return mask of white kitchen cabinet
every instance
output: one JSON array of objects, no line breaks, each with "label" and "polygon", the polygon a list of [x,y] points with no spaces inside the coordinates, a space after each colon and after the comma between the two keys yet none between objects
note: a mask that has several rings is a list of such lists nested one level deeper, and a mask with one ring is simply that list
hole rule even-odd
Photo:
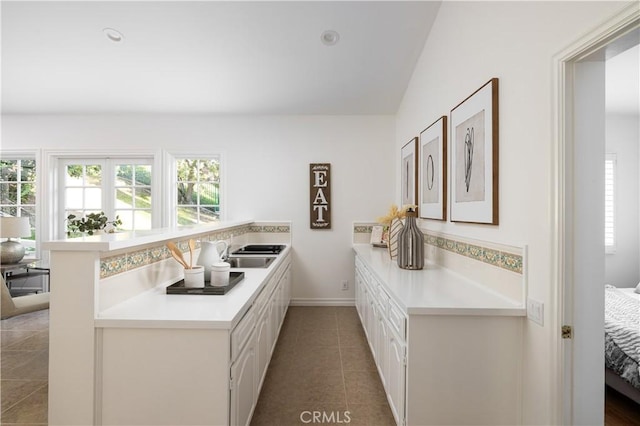
[{"label": "white kitchen cabinet", "polygon": [[386,391],[389,404],[395,419],[398,424],[404,424],[405,414],[405,397],[406,365],[405,344],[391,331],[387,336],[387,353],[386,351],[388,365],[386,385]]},{"label": "white kitchen cabinet", "polygon": [[[118,425],[152,424],[161,425],[220,425],[243,426],[249,424],[256,405],[288,301],[284,299],[285,272],[289,267],[289,254],[282,254],[283,258],[268,277],[242,315],[231,329],[190,328],[145,328],[113,327],[105,328],[98,336],[102,350],[99,359],[99,376],[101,385],[100,412],[99,423]],[[181,405],[180,411],[170,402],[178,397]],[[199,296],[178,296],[195,302]],[[214,296],[201,296],[205,302]],[[168,303],[179,300],[173,297]]]},{"label": "white kitchen cabinet", "polygon": [[259,316],[256,326],[256,359],[258,383],[258,389],[260,389],[265,378],[269,360],[271,355],[269,333],[268,329],[269,327],[269,306],[265,306]]},{"label": "white kitchen cabinet", "polygon": [[257,402],[257,371],[255,341],[255,332],[252,332],[250,338],[231,367],[230,382],[230,425],[247,426],[250,422],[251,416]]},{"label": "white kitchen cabinet", "polygon": [[[355,303],[391,409],[398,425],[472,424],[476,425],[519,424],[521,417],[521,391],[520,386],[522,317],[526,311],[510,301],[436,265],[430,264],[422,271],[403,270],[374,248],[357,246],[355,262]],[[485,301],[486,306],[479,305],[479,300]]]}]

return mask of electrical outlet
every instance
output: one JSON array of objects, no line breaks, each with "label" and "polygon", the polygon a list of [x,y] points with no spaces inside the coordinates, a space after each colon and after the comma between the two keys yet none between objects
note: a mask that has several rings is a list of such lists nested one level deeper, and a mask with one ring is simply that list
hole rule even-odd
[{"label": "electrical outlet", "polygon": [[349,288],[349,284],[348,280],[343,280],[341,284],[341,288],[343,291],[347,291]]},{"label": "electrical outlet", "polygon": [[543,326],[544,310],[544,306],[543,302],[528,298],[527,301],[527,317],[532,321],[542,326]]}]

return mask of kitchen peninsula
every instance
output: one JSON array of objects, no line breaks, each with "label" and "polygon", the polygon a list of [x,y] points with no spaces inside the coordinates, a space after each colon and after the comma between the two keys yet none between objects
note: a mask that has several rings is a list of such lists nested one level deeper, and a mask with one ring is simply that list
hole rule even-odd
[{"label": "kitchen peninsula", "polygon": [[[245,424],[251,416],[290,299],[290,224],[238,221],[198,227],[111,234],[46,242],[43,248],[50,250],[51,280],[49,383],[49,425],[125,424]],[[237,269],[244,272],[244,279],[225,295],[168,295],[165,288],[182,278],[182,268],[169,254],[164,244],[172,240],[188,255],[188,239],[199,241],[226,240],[233,248],[249,243],[277,243],[287,245],[268,268]]]}]

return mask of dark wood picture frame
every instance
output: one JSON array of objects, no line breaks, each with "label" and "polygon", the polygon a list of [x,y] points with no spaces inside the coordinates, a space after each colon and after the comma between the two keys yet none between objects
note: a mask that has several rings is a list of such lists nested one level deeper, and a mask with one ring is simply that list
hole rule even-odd
[{"label": "dark wood picture frame", "polygon": [[493,78],[451,110],[450,119],[450,218],[452,222],[464,222],[499,225],[499,137],[498,78]]},{"label": "dark wood picture frame", "polygon": [[401,198],[400,205],[418,205],[418,137],[414,137],[402,147],[401,152]]},{"label": "dark wood picture frame", "polygon": [[448,187],[447,176],[447,116],[442,116],[420,133],[419,152],[419,210],[421,218],[446,221],[447,217],[447,193]]},{"label": "dark wood picture frame", "polygon": [[331,163],[311,163],[309,168],[310,184],[310,229],[331,229]]}]

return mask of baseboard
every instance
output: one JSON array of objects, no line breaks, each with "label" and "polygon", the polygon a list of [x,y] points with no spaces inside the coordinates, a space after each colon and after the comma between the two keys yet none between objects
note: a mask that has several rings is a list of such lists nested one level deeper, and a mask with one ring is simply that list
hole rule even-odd
[{"label": "baseboard", "polygon": [[313,298],[315,299],[307,298],[292,298],[290,301],[290,306],[355,306],[355,299],[321,299]]}]

